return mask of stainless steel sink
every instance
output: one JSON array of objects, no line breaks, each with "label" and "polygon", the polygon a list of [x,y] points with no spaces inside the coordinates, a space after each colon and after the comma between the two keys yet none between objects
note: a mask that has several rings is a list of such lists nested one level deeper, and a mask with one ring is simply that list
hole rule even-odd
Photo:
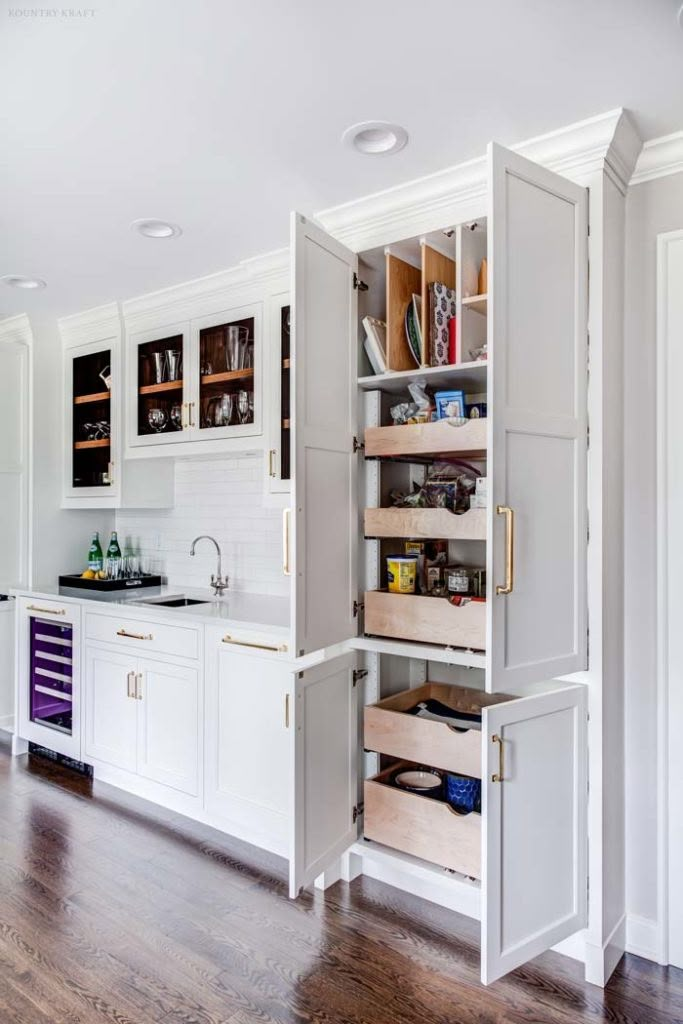
[{"label": "stainless steel sink", "polygon": [[176,598],[161,599],[145,601],[140,601],[141,604],[154,605],[175,608],[179,608],[211,603],[205,600],[183,597],[174,597]]}]

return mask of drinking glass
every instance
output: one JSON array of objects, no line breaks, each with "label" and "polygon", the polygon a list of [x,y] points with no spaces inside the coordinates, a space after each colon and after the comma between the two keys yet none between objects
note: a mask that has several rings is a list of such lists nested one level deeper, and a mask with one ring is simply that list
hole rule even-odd
[{"label": "drinking glass", "polygon": [[153,383],[159,384],[164,382],[165,364],[165,352],[154,352],[147,355],[147,357],[151,363],[151,374]]},{"label": "drinking glass", "polygon": [[159,407],[153,407],[148,412],[148,422],[153,431],[157,432],[157,433],[162,431],[168,422],[168,416],[165,410]]},{"label": "drinking glass", "polygon": [[243,368],[249,334],[248,330],[245,326],[231,325],[227,329],[228,333],[227,344],[227,367],[228,371],[235,371]]},{"label": "drinking glass", "polygon": [[224,392],[216,406],[216,426],[228,426],[231,422],[233,410],[233,395]]},{"label": "drinking glass", "polygon": [[181,379],[181,351],[171,349],[166,351],[167,379],[170,381],[175,381]]},{"label": "drinking glass", "polygon": [[170,414],[170,419],[174,429],[178,430],[182,429],[182,412],[180,404],[174,404],[171,409]]},{"label": "drinking glass", "polygon": [[237,409],[239,420],[241,424],[245,424],[248,419],[250,411],[249,394],[246,390],[240,390],[238,394]]}]

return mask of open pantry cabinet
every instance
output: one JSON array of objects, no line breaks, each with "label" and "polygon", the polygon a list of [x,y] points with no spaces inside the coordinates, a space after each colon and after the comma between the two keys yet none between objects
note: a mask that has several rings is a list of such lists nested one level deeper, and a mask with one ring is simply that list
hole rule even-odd
[{"label": "open pantry cabinet", "polygon": [[[482,979],[488,983],[583,927],[586,922],[586,689],[554,681],[587,668],[586,570],[587,190],[493,144],[489,149],[488,198],[479,217],[381,248],[355,254],[298,215],[293,218],[292,401],[293,505],[285,520],[285,562],[292,574],[292,646],[299,657],[320,651],[322,663],[297,675],[295,707],[291,894],[328,872],[353,837],[352,861],[360,866],[382,857],[390,874],[423,876],[445,904],[482,918]],[[427,666],[418,681],[436,683],[445,669],[459,676],[441,692],[445,705],[466,703],[480,724],[467,761],[452,761],[458,775],[481,781],[480,811],[458,817],[447,802],[397,789],[392,778],[399,764],[445,772],[428,745],[383,747],[356,723],[353,713],[361,688],[367,703],[383,702],[379,661]],[[404,552],[404,543],[433,544],[468,582],[452,602],[445,576],[436,594],[427,591],[426,550],[421,551],[422,592],[395,593],[387,590],[386,556]],[[390,496],[425,488],[425,470],[447,464],[483,480],[478,508],[439,500],[397,508]],[[394,424],[389,409],[409,399],[408,386],[420,381],[443,397],[444,418]],[[375,333],[374,374],[364,352],[362,322],[368,316]],[[343,652],[345,645],[362,652],[375,692]],[[445,744],[459,745],[460,733],[444,725]],[[372,750],[359,771],[356,749]],[[458,484],[440,491],[457,498]]]}]

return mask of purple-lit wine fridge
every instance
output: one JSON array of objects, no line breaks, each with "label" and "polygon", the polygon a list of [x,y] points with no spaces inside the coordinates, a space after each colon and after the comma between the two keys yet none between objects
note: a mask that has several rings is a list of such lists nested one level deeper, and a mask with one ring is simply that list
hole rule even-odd
[{"label": "purple-lit wine fridge", "polygon": [[21,599],[18,603],[19,626],[18,633],[17,669],[19,673],[18,706],[18,733],[21,738],[41,745],[77,760],[81,760],[80,708],[80,606],[61,601]]}]

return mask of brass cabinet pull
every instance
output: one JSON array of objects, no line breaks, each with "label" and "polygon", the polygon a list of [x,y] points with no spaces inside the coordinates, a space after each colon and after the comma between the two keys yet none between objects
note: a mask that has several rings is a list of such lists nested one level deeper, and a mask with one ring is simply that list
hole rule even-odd
[{"label": "brass cabinet pull", "polygon": [[229,634],[222,638],[222,643],[239,646],[280,653],[286,652],[288,648],[286,644],[277,646],[235,639]]},{"label": "brass cabinet pull", "polygon": [[291,509],[287,508],[283,510],[283,573],[287,576],[291,576],[290,553],[290,521]]},{"label": "brass cabinet pull", "polygon": [[135,698],[136,694],[135,695],[134,683],[135,673],[131,671],[127,673],[127,697],[133,699]]},{"label": "brass cabinet pull", "polygon": [[499,772],[492,774],[491,779],[492,783],[502,783],[504,780],[504,756],[503,739],[497,734],[492,735],[492,742],[498,744],[499,756]]},{"label": "brass cabinet pull", "polygon": [[145,634],[134,633],[126,631],[124,628],[118,630],[116,635],[121,637],[137,639],[138,640],[145,640],[150,641],[154,639],[152,634],[143,635]]},{"label": "brass cabinet pull", "polygon": [[188,402],[188,424],[190,428],[195,426],[192,416],[193,415],[194,401]]},{"label": "brass cabinet pull", "polygon": [[28,605],[26,610],[36,612],[41,614],[60,615],[66,615],[66,609],[55,609],[45,608],[33,605]]},{"label": "brass cabinet pull", "polygon": [[142,700],[142,673],[135,673],[135,698],[138,700]]},{"label": "brass cabinet pull", "polygon": [[273,478],[276,477],[275,462],[275,457],[277,453],[277,449],[269,449],[269,476]]},{"label": "brass cabinet pull", "polygon": [[114,476],[113,472],[114,462],[109,460],[108,467],[108,482],[110,486],[114,484]]},{"label": "brass cabinet pull", "polygon": [[508,506],[498,505],[495,512],[499,515],[505,515],[506,519],[506,578],[505,585],[496,585],[496,594],[501,595],[507,595],[513,592],[514,585],[514,510]]},{"label": "brass cabinet pull", "polygon": [[289,730],[290,722],[290,694],[286,692],[285,697],[285,728]]},{"label": "brass cabinet pull", "polygon": [[187,425],[186,413],[187,403],[183,402],[181,405],[181,430],[186,429]]}]

